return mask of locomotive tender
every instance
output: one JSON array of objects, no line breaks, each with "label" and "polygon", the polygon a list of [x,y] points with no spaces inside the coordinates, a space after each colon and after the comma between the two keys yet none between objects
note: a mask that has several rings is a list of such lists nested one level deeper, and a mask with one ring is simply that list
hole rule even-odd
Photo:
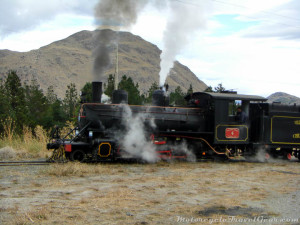
[{"label": "locomotive tender", "polygon": [[[139,116],[143,122],[145,135],[155,150],[157,157],[162,159],[187,158],[189,154],[181,149],[183,142],[197,159],[219,157],[224,159],[242,156],[246,158],[263,152],[266,156],[281,157],[289,159],[293,156],[300,160],[300,106],[294,105],[284,105],[276,103],[266,103],[266,99],[260,96],[242,95],[230,92],[224,93],[196,92],[186,96],[187,106],[170,106],[164,90],[154,90],[151,106],[127,105],[127,92],[118,89],[113,93],[112,104],[101,104],[102,82],[93,82],[93,103],[82,103],[79,117],[78,126],[69,133],[75,132],[72,138],[53,137],[52,142],[47,144],[47,149],[62,149],[69,160],[88,161],[113,161],[125,158],[137,158],[136,154],[130,155],[129,151],[124,147],[123,143],[128,128],[124,125],[124,121],[128,120],[128,109],[133,117]],[[245,120],[241,121],[236,112],[237,104],[241,107]]]}]

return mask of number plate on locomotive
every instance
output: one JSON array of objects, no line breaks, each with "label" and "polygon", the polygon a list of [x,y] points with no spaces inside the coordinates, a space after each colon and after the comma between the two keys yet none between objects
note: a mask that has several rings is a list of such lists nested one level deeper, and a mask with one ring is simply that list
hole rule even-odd
[{"label": "number plate on locomotive", "polygon": [[237,128],[226,128],[225,131],[225,137],[228,138],[239,138],[240,134],[239,129]]}]

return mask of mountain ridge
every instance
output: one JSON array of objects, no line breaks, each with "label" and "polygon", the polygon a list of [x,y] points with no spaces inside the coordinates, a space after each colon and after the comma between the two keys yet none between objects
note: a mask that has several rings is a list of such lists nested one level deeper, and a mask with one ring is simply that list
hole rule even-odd
[{"label": "mountain ridge", "polygon": [[[97,45],[97,35],[100,31],[97,30],[93,31],[80,31],[71,35],[64,39],[53,42],[38,49],[27,52],[18,52],[7,50],[0,50],[0,78],[4,78],[9,70],[16,70],[22,82],[28,82],[31,80],[36,79],[45,93],[47,89],[51,84],[60,98],[64,96],[67,85],[71,83],[75,83],[78,90],[86,83],[97,79],[103,82],[107,82],[108,74],[115,74],[115,67],[116,55],[114,46],[108,46],[111,63],[106,67],[104,75],[95,78],[93,74],[93,51]],[[161,50],[155,45],[143,39],[139,36],[126,32],[118,32],[119,44],[118,54],[119,56],[119,77],[126,75],[131,77],[135,83],[139,82],[140,91],[144,93],[147,92],[151,85],[155,82],[159,83],[160,59]],[[167,81],[172,91],[179,85],[185,92],[189,87],[192,84],[194,91],[204,91],[208,86],[203,82],[187,67],[176,61],[167,79]],[[116,37],[116,32],[111,30],[103,30],[113,37]]]},{"label": "mountain ridge", "polygon": [[288,94],[289,93],[281,92],[276,92],[267,97],[269,103],[275,102],[279,102],[285,104],[290,104],[288,105],[295,104],[300,105],[300,98],[296,96]]}]

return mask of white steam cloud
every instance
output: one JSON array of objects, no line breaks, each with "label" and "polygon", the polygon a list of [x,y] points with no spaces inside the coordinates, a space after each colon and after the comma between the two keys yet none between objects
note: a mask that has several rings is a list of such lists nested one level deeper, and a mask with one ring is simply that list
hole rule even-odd
[{"label": "white steam cloud", "polygon": [[197,4],[184,4],[183,2],[169,1],[169,6],[170,12],[167,24],[163,36],[163,43],[164,45],[161,57],[161,61],[160,68],[161,66],[160,77],[160,86],[164,85],[166,79],[172,67],[177,55],[188,45],[191,38],[198,30],[205,28],[206,20],[205,16],[208,8],[207,2],[197,2]]},{"label": "white steam cloud", "polygon": [[189,149],[187,144],[184,140],[179,146],[179,150],[184,153],[185,153],[187,158],[186,159],[187,161],[192,162],[196,162],[196,157],[192,150]]},{"label": "white steam cloud", "polygon": [[[123,157],[127,157],[139,159],[143,160],[150,163],[154,163],[160,160],[156,152],[155,145],[150,141],[152,140],[147,139],[147,134],[145,130],[145,118],[141,114],[133,115],[131,110],[128,105],[121,105],[125,111],[122,123],[123,122],[126,128],[126,132],[121,143],[124,150],[128,155],[123,155]],[[153,126],[154,126],[154,123],[149,123]]]},{"label": "white steam cloud", "polygon": [[[124,104],[119,106],[123,108],[122,122],[125,128],[125,132],[118,135],[121,140],[120,143],[124,152],[122,156],[124,158],[132,158],[142,160],[149,163],[153,163],[157,162],[161,159],[157,151],[157,147],[150,138],[148,130],[146,126],[150,126],[153,131],[156,127],[155,122],[147,117],[147,115],[142,115],[141,113],[134,115],[128,105]],[[164,150],[171,150],[173,156],[186,156],[185,160],[192,162],[196,162],[196,157],[192,151],[188,147],[187,143],[185,141],[181,141],[178,143],[167,144],[163,146]],[[166,161],[172,160],[172,158],[169,159],[167,155]]]}]

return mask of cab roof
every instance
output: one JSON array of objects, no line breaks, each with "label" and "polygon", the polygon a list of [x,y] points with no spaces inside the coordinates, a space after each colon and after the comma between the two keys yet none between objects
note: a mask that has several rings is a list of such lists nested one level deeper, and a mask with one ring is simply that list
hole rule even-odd
[{"label": "cab roof", "polygon": [[238,100],[255,101],[259,101],[263,102],[268,100],[267,99],[263,97],[254,95],[245,95],[233,93],[224,93],[206,92],[195,92],[191,95],[187,95],[185,99],[188,100],[192,98],[197,97],[206,96],[212,98],[210,99],[215,99],[234,100]]}]

